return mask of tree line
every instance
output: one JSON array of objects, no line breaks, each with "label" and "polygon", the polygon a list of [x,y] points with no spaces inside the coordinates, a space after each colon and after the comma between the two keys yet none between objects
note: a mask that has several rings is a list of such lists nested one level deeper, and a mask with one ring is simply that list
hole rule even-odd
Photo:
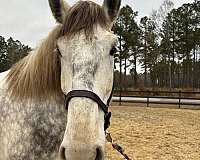
[{"label": "tree line", "polygon": [[[163,3],[158,10],[153,10],[151,15],[143,17],[138,21],[138,12],[133,10],[130,6],[127,5],[122,8],[119,16],[112,30],[118,35],[119,42],[117,47],[118,51],[115,55],[115,86],[117,89],[140,88],[165,88],[169,89],[182,88],[200,88],[200,1],[196,0],[192,3],[183,4],[180,8],[174,8],[174,3],[170,0],[164,0]],[[0,35],[0,73],[10,68],[12,64],[16,63],[20,59],[27,55],[32,49],[28,46],[23,44],[18,40],[13,40],[13,38],[6,39]]]},{"label": "tree line", "polygon": [[27,45],[22,44],[19,40],[14,40],[11,36],[10,38],[6,40],[3,36],[0,36],[0,72],[6,71],[7,70],[15,63],[20,59],[27,55],[31,50],[31,48]]},{"label": "tree line", "polygon": [[127,5],[123,7],[115,25],[113,29],[118,36],[119,41],[118,46],[118,51],[115,55],[115,63],[116,67],[115,76],[115,86],[119,89],[121,83],[123,89],[132,88],[165,88],[169,89],[182,88],[200,88],[200,1],[196,0],[192,3],[183,4],[180,8],[174,8],[173,2],[169,0],[165,0],[158,10],[153,10],[151,15],[149,16],[142,17],[139,22],[137,21],[138,12],[133,10],[130,6]]}]

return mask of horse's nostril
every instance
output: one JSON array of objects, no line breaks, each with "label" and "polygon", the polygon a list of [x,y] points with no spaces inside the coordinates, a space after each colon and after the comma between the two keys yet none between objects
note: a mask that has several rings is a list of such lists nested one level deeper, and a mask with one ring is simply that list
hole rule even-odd
[{"label": "horse's nostril", "polygon": [[97,148],[96,151],[96,156],[95,160],[102,160],[103,158],[103,156],[101,148]]},{"label": "horse's nostril", "polygon": [[65,149],[66,148],[62,147],[60,149],[60,156],[61,160],[66,160],[65,153]]},{"label": "horse's nostril", "polygon": [[[95,160],[101,160],[105,159],[103,158],[104,156],[103,151],[101,147],[96,148],[96,153],[94,156],[94,150],[91,149],[94,147],[92,147],[88,150],[88,148],[80,148],[82,149],[78,151],[75,149],[70,150],[71,152],[66,153],[67,151],[68,150],[64,147],[60,147],[59,154],[59,160],[65,160],[72,159],[77,160],[81,159],[79,160],[91,159],[91,155],[94,158],[95,155]],[[88,151],[89,151],[90,152],[85,152]]]}]

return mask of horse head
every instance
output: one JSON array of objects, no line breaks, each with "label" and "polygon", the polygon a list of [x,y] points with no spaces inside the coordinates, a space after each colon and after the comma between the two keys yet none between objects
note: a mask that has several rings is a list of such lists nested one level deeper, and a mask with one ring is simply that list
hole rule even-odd
[{"label": "horse head", "polygon": [[[112,26],[119,12],[121,0],[105,0],[102,6],[99,5],[91,1],[78,1],[75,5],[71,6],[62,0],[49,0],[50,7],[56,20],[63,27],[61,35],[57,40],[57,54],[59,54],[61,67],[61,87],[62,91],[66,96],[70,91],[77,90],[84,90],[93,92],[100,98],[102,102],[106,103],[110,96],[113,84],[113,70],[114,66],[113,49],[117,42],[117,38],[111,31]],[[74,97],[69,101],[68,108],[68,118],[65,132],[62,143],[60,147],[59,158],[61,160],[100,160],[104,159],[105,142],[104,121],[104,113],[97,103],[90,98],[82,97]]]}]

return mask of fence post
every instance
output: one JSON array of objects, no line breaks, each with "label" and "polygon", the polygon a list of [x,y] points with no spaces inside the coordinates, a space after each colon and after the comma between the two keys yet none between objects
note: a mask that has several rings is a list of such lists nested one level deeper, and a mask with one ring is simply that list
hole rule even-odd
[{"label": "fence post", "polygon": [[122,90],[120,88],[120,92],[119,101],[119,105],[121,106],[122,94]]},{"label": "fence post", "polygon": [[179,90],[179,110],[181,107],[181,90]]},{"label": "fence post", "polygon": [[147,107],[149,107],[149,101],[150,103],[149,99],[150,91],[148,89],[147,94]]}]

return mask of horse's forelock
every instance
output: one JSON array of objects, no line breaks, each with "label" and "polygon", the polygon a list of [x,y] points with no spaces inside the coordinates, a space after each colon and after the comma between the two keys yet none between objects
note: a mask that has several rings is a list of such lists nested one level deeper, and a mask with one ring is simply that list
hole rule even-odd
[{"label": "horse's forelock", "polygon": [[101,27],[106,29],[109,28],[110,21],[108,19],[102,7],[99,5],[91,1],[79,1],[72,7],[68,10],[68,13],[65,20],[63,28],[63,34],[69,37],[74,35],[80,32],[80,31],[84,31],[86,36],[87,37],[91,37],[94,33],[94,28],[98,25],[102,26]]}]

